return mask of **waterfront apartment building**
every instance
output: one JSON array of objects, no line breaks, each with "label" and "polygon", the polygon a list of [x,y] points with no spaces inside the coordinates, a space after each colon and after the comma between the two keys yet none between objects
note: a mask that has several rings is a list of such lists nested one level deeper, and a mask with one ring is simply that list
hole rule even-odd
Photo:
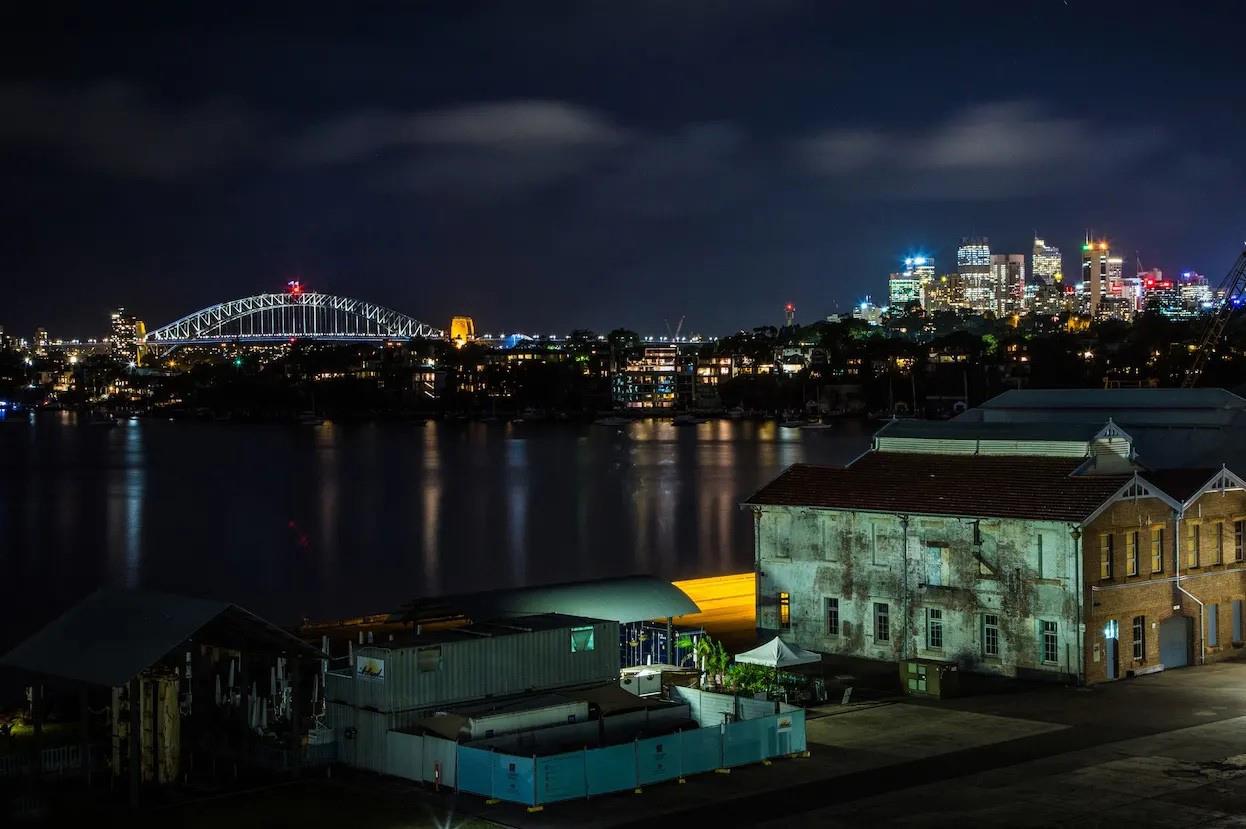
[{"label": "waterfront apartment building", "polygon": [[[811,650],[885,660],[924,657],[956,662],[962,669],[1006,675],[1097,682],[1233,656],[1243,644],[1243,602],[1246,598],[1246,482],[1233,471],[1246,453],[1236,434],[1246,420],[1246,400],[1221,391],[1128,389],[1067,392],[1010,392],[950,422],[896,421],[877,433],[872,450],[843,469],[795,465],[744,504],[754,515],[757,579],[757,626]],[[1217,454],[1226,459],[1219,467],[1206,461]]]},{"label": "waterfront apartment building", "polygon": [[645,347],[640,355],[628,358],[614,379],[613,393],[616,407],[632,410],[669,410],[689,406],[693,396],[695,359],[685,357],[676,346]]}]

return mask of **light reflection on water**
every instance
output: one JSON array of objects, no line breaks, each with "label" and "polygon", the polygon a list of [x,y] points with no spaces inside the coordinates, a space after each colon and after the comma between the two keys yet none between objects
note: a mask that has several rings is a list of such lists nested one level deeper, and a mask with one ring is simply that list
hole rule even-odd
[{"label": "light reflection on water", "polygon": [[748,570],[752,565],[751,519],[737,505],[791,462],[844,463],[867,445],[869,429],[857,423],[818,432],[779,428],[774,422],[713,420],[687,428],[652,419],[614,428],[586,424],[408,423],[302,426],[146,421],[97,428],[69,416],[49,414],[28,423],[0,424],[0,565],[9,584],[25,585],[13,603],[0,603],[0,639],[11,641],[102,584],[133,585],[229,599],[278,620],[388,610],[413,597],[516,585],[649,572],[674,579]]}]

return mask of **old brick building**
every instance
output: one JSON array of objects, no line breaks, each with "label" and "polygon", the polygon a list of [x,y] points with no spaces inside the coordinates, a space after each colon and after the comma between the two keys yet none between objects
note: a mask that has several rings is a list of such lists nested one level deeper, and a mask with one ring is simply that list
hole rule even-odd
[{"label": "old brick building", "polygon": [[[916,656],[954,660],[966,669],[1010,675],[1061,677],[1091,682],[1221,658],[1241,645],[1246,584],[1246,484],[1228,468],[1150,467],[1130,432],[1110,419],[1093,424],[1066,418],[985,421],[973,417],[944,423],[892,423],[877,435],[872,450],[843,469],[794,465],[745,503],[756,517],[757,625],[813,650],[890,660]],[[1246,410],[1246,400],[1208,396],[1202,390],[1187,397],[1130,398],[1138,429],[1191,445],[1190,430],[1200,429],[1204,454],[1214,451],[1215,432],[1206,421],[1223,421],[1224,401]],[[1085,409],[1081,416],[1102,416],[1106,398],[1097,395]]]}]

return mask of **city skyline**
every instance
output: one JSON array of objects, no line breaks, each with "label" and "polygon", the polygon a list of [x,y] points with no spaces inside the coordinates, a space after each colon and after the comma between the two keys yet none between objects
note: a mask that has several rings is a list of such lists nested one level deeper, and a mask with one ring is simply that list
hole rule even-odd
[{"label": "city skyline", "polygon": [[[1082,40],[1084,7],[1036,2],[998,7],[964,3],[957,14],[916,6],[897,10],[776,4],[580,6],[544,9],[425,4],[378,20],[307,6],[294,19],[266,9],[221,19],[187,8],[159,15],[82,6],[71,29],[56,15],[28,18],[8,30],[0,95],[0,162],[10,185],[1,201],[11,241],[5,274],[17,285],[0,315],[9,331],[91,331],[111,306],[126,305],[154,325],[220,299],[258,293],[297,277],[333,294],[362,297],[434,321],[469,313],[483,330],[627,327],[660,332],[664,320],[686,317],[688,329],[723,333],[777,318],[774,309],[794,301],[800,320],[846,310],[864,295],[881,295],[887,272],[919,248],[948,264],[960,236],[986,234],[999,252],[1026,253],[1034,230],[1071,256],[1087,228],[1108,236],[1125,257],[1171,274],[1193,269],[1219,280],[1243,236],[1241,119],[1233,101],[1240,72],[1232,60],[1233,8],[1212,6],[1177,17],[1134,6],[1100,7],[1123,43],[1145,43],[1149,55],[1182,54],[1181,61],[1138,60],[1134,49],[1102,50]],[[1010,37],[1037,28],[1044,38]]]}]

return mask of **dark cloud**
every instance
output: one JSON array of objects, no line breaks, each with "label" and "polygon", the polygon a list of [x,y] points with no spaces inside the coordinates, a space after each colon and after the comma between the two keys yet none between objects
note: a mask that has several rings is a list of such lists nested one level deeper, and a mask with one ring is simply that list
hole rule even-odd
[{"label": "dark cloud", "polygon": [[1052,115],[1034,102],[1006,102],[971,106],[926,130],[866,128],[832,128],[797,142],[797,157],[807,168],[842,185],[854,197],[953,199],[967,200],[1009,198],[1048,193],[1113,172],[1145,159],[1167,145],[1167,136],[1157,128],[1118,126]]},{"label": "dark cloud", "polygon": [[159,104],[133,84],[115,81],[98,83],[78,89],[65,89],[36,84],[11,84],[0,86],[0,143],[55,149],[77,164],[101,169],[117,176],[151,179],[170,179],[222,165],[254,150],[260,132],[254,117],[236,102],[221,98],[182,108]]}]

